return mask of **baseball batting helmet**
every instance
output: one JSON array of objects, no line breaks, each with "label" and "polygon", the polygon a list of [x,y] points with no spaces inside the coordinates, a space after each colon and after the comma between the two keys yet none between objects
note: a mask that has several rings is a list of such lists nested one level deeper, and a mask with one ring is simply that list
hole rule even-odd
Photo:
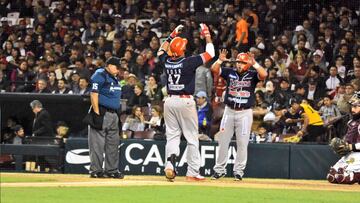
[{"label": "baseball batting helmet", "polygon": [[252,65],[248,64],[249,59],[249,55],[246,53],[242,53],[244,52],[240,53],[237,55],[236,62],[239,62],[245,64],[245,65],[242,70],[245,71],[247,71],[251,66]]},{"label": "baseball batting helmet", "polygon": [[353,106],[360,106],[360,91],[356,92],[355,92],[353,96],[350,98],[349,103]]},{"label": "baseball batting helmet", "polygon": [[187,43],[188,43],[187,39],[186,39],[179,37],[175,37],[170,43],[170,50],[173,56],[178,57],[178,56],[182,56],[184,54],[186,47]]}]

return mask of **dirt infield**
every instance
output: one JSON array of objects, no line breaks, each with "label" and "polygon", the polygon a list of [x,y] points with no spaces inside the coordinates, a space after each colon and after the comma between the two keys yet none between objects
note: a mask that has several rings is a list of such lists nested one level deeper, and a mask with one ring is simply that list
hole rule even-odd
[{"label": "dirt infield", "polygon": [[[0,173],[1,177],[15,179],[19,181],[3,182],[1,180],[0,187],[76,187],[112,186],[140,186],[163,185],[196,185],[203,186],[226,187],[253,188],[276,189],[318,190],[327,191],[345,191],[360,192],[360,184],[350,185],[342,185],[330,184],[326,181],[302,180],[267,179],[261,179],[245,178],[243,181],[237,182],[230,178],[226,178],[214,181],[209,179],[201,182],[194,182],[186,181],[184,177],[177,177],[175,182],[167,182],[163,176],[126,176],[124,180],[108,179],[91,179],[86,175],[51,174],[12,173]],[[37,178],[33,181],[29,180],[29,178]]]}]

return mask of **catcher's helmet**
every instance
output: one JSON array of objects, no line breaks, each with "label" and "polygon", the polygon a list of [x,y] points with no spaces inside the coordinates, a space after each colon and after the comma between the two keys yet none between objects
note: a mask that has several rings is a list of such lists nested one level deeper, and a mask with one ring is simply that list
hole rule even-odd
[{"label": "catcher's helmet", "polygon": [[188,43],[187,39],[186,39],[179,37],[175,37],[170,43],[170,50],[173,56],[178,57],[184,55],[184,54],[186,47],[187,43]]},{"label": "catcher's helmet", "polygon": [[245,64],[245,65],[242,70],[245,71],[247,71],[251,66],[252,65],[248,64],[249,59],[249,55],[246,53],[242,53],[244,52],[240,53],[237,55],[236,62],[239,62]]},{"label": "catcher's helmet", "polygon": [[360,91],[356,92],[355,92],[353,96],[350,98],[349,103],[353,106],[360,106]]}]

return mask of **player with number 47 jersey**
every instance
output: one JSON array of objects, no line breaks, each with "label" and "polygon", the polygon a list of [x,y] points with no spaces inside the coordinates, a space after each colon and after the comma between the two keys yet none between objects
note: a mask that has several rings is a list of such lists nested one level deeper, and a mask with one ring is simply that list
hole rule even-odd
[{"label": "player with number 47 jersey", "polygon": [[237,57],[235,67],[231,68],[221,67],[222,61],[230,61],[226,59],[227,51],[223,49],[220,53],[219,58],[212,66],[212,71],[214,75],[222,77],[227,83],[224,101],[226,105],[220,126],[219,137],[219,149],[218,154],[214,168],[215,173],[212,175],[212,179],[218,179],[226,175],[226,167],[228,156],[228,149],[231,139],[235,133],[236,137],[237,153],[233,169],[233,173],[235,180],[241,180],[244,174],[244,170],[247,162],[247,150],[253,118],[253,113],[252,109],[255,99],[255,87],[259,80],[264,80],[267,76],[267,71],[255,61],[254,56],[248,53],[240,53]]},{"label": "player with number 47 jersey", "polygon": [[199,174],[199,170],[201,162],[199,150],[198,129],[197,113],[195,103],[193,97],[195,86],[195,74],[196,68],[210,60],[215,56],[215,52],[208,27],[204,24],[200,24],[202,38],[206,39],[206,51],[202,54],[189,57],[185,57],[185,51],[188,40],[177,36],[184,27],[181,25],[177,26],[167,39],[161,46],[157,54],[164,65],[164,70],[167,77],[167,90],[169,97],[165,99],[164,108],[164,117],[166,128],[166,136],[167,140],[166,147],[166,159],[165,172],[166,178],[170,181],[174,181],[176,174],[176,160],[180,153],[179,146],[182,133],[187,141],[187,158],[188,168],[186,176],[188,180],[193,180],[195,181],[204,180],[204,177]]}]

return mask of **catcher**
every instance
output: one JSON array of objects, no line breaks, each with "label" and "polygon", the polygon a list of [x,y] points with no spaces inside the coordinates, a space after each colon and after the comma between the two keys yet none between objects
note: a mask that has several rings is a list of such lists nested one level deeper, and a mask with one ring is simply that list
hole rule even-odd
[{"label": "catcher", "polygon": [[351,111],[353,118],[348,123],[347,132],[343,139],[337,138],[333,138],[330,143],[330,145],[336,153],[343,157],[335,164],[335,165],[331,167],[327,175],[327,179],[330,183],[345,184],[349,184],[360,183],[360,125],[360,91],[355,93],[349,101],[351,105]]}]

